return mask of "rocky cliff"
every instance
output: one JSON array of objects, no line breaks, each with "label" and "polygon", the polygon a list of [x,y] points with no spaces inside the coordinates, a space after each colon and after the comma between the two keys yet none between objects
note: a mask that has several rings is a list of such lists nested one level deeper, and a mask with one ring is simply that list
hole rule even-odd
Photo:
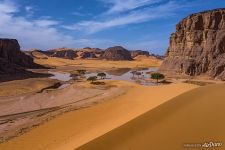
[{"label": "rocky cliff", "polygon": [[69,50],[64,50],[56,51],[50,56],[52,57],[56,57],[68,59],[73,59],[77,57],[76,51],[68,49]]},{"label": "rocky cliff", "polygon": [[21,51],[20,50],[20,46],[17,40],[15,39],[0,39],[0,58],[1,62],[5,62],[21,66],[21,67],[32,68],[38,67],[39,66],[32,62],[34,61],[33,60],[32,57],[31,57],[27,55]]},{"label": "rocky cliff", "polygon": [[162,71],[175,73],[182,74],[186,74],[191,76],[202,75],[207,75],[211,77],[225,80],[225,9],[217,9],[215,10],[202,12],[191,15],[181,21],[176,27],[176,32],[171,35],[170,41],[170,45],[166,55],[167,57],[163,63],[160,69]]},{"label": "rocky cliff", "polygon": [[15,79],[19,79],[27,77],[32,77],[35,75],[40,75],[24,70],[28,68],[30,69],[39,68],[45,68],[33,62],[33,58],[20,51],[20,46],[17,40],[13,39],[0,39],[0,82],[3,81],[11,80]]}]

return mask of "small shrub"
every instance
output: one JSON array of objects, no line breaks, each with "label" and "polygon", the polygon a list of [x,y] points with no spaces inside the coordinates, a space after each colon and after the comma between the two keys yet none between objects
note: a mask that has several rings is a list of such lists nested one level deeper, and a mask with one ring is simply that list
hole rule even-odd
[{"label": "small shrub", "polygon": [[92,76],[88,78],[87,81],[91,81],[91,83],[95,83],[93,82],[97,80],[97,76]]},{"label": "small shrub", "polygon": [[157,82],[158,84],[158,80],[164,79],[165,77],[163,74],[159,73],[152,73],[151,76],[151,78],[157,80]]},{"label": "small shrub", "polygon": [[102,78],[100,79],[102,79],[106,78],[106,74],[103,72],[99,73],[96,75]]}]

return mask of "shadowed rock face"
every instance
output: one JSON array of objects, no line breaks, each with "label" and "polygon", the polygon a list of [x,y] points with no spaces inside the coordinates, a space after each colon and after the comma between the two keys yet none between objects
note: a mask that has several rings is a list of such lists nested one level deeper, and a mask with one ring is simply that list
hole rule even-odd
[{"label": "shadowed rock face", "polygon": [[163,63],[160,69],[162,71],[175,73],[182,74],[186,74],[192,76],[204,74],[208,75],[213,78],[216,78],[225,80],[225,9],[216,9],[218,10],[207,11],[199,13],[194,14],[182,20],[176,27],[176,32],[171,35],[170,41],[170,45],[166,54],[167,57]]},{"label": "shadowed rock face", "polygon": [[8,81],[17,79],[21,79],[33,77],[43,77],[48,75],[39,74],[27,71],[24,69],[30,68],[28,69],[44,68],[44,67],[34,63],[33,60],[33,58],[20,51],[20,46],[17,40],[13,39],[0,39],[0,82],[4,81]]},{"label": "shadowed rock face", "polygon": [[84,59],[91,58],[97,58],[94,52],[83,52],[80,54],[80,58]]},{"label": "shadowed rock face", "polygon": [[147,51],[137,50],[133,50],[135,51],[130,51],[132,59],[133,58],[135,58],[137,56],[141,55],[150,56],[150,53]]},{"label": "shadowed rock face", "polygon": [[105,50],[105,52],[102,56],[102,58],[106,59],[107,60],[119,61],[120,60],[132,60],[132,59],[131,55],[129,51],[120,46],[114,46],[116,47],[111,47]]},{"label": "shadowed rock face", "polygon": [[56,51],[50,56],[52,57],[56,57],[68,59],[73,59],[77,57],[77,55],[75,51],[73,50],[62,50],[60,51]]},{"label": "shadowed rock face", "polygon": [[[17,65],[21,67],[28,68],[36,68],[41,67],[33,62],[33,58],[27,55],[21,51],[20,50],[20,46],[17,40],[15,39],[0,39],[0,61],[2,62],[1,64],[4,62],[5,63]],[[5,67],[1,65],[1,67],[2,68],[4,68]]]}]

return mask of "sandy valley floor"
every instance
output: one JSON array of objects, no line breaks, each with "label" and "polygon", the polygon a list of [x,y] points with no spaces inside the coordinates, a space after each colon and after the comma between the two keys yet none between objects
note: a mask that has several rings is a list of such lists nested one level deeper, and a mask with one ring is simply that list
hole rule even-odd
[{"label": "sandy valley floor", "polygon": [[[76,149],[93,150],[111,149],[116,150],[141,149],[146,150],[150,148],[160,150],[164,150],[167,146],[171,149],[178,150],[182,148],[184,142],[202,142],[206,140],[225,140],[222,136],[225,133],[221,125],[216,120],[225,115],[222,109],[225,88],[223,83],[212,84],[211,82],[189,80],[185,84],[183,80],[171,80],[173,83],[167,85],[149,86],[140,85],[136,83],[118,80],[105,80],[105,85],[93,85],[86,81],[79,82],[75,81],[64,82],[68,85],[62,89],[53,87],[63,81],[47,78],[34,78],[32,79],[21,80],[6,82],[0,84],[0,140],[0,149],[7,150],[72,150]],[[35,59],[37,63],[55,67],[50,71],[62,72],[69,72],[78,69],[84,69],[90,71],[103,71],[118,74],[122,70],[142,68],[157,67],[161,64],[161,61],[141,57],[133,61],[121,61],[116,62],[112,61],[88,60],[69,60],[52,58],[44,59]],[[50,70],[35,70],[40,73],[46,73]]]},{"label": "sandy valley floor", "polygon": [[11,141],[0,144],[0,149],[9,150],[31,150],[47,149],[58,150],[72,150],[118,127],[127,122],[152,109],[162,104],[172,98],[186,91],[196,88],[198,86],[183,83],[160,86],[156,86],[150,87],[138,85],[133,83],[129,83],[120,81],[121,82],[116,83],[121,86],[125,85],[130,87],[126,93],[111,100],[104,103],[93,106],[89,108],[83,109],[76,111],[70,112],[60,116],[42,125],[23,135],[13,139]]}]

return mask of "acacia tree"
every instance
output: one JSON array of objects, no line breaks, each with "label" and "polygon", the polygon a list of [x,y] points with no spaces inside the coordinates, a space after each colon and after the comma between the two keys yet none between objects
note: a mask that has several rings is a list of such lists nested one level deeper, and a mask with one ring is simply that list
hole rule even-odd
[{"label": "acacia tree", "polygon": [[97,76],[90,76],[87,80],[87,81],[91,81],[91,83],[95,83],[93,82],[97,80]]},{"label": "acacia tree", "polygon": [[107,78],[106,77],[106,75],[103,71],[102,73],[98,73],[97,76],[101,77],[101,79]]},{"label": "acacia tree", "polygon": [[165,77],[163,74],[159,73],[152,73],[151,76],[152,79],[156,79],[157,81],[158,84],[158,80],[164,79]]}]

